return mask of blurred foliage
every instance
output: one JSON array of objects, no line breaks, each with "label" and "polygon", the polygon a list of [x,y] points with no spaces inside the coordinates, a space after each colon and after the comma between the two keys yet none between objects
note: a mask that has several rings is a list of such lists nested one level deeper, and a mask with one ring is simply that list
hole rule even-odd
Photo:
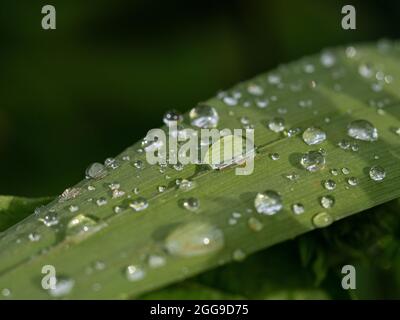
[{"label": "blurred foliage", "polygon": [[346,1],[289,0],[259,1],[254,0],[218,1],[138,1],[108,0],[76,1],[51,0],[57,11],[57,31],[45,31],[41,29],[41,8],[47,1],[2,1],[0,5],[0,35],[2,39],[0,85],[0,165],[0,194],[8,194],[37,196],[60,193],[67,186],[80,180],[88,163],[116,155],[125,147],[145,135],[148,129],[159,126],[164,112],[172,107],[184,112],[196,103],[213,95],[217,91],[280,64],[317,51],[324,47],[356,41],[373,40],[383,37],[400,37],[400,31],[397,25],[400,12],[400,1],[351,1],[357,10],[357,30],[345,31],[340,28],[341,8]]}]

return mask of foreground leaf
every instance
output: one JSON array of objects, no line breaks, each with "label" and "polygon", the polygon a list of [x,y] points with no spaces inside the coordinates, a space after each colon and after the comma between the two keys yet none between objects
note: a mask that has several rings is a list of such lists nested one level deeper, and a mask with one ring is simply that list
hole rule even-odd
[{"label": "foreground leaf", "polygon": [[[50,298],[49,293],[41,287],[43,265],[54,265],[58,276],[68,277],[74,285],[66,296],[70,298],[125,298],[145,293],[229,262],[235,257],[246,255],[315,229],[314,216],[324,211],[335,221],[393,199],[400,197],[400,151],[399,136],[395,133],[400,124],[399,77],[400,45],[385,42],[375,46],[364,46],[330,51],[331,62],[326,63],[326,55],[310,57],[240,84],[228,92],[228,96],[241,96],[238,106],[228,106],[218,97],[205,102],[217,109],[220,117],[218,128],[239,128],[248,120],[254,126],[257,151],[254,173],[248,176],[236,176],[234,168],[218,171],[187,164],[180,172],[169,166],[162,174],[159,167],[148,165],[138,143],[116,158],[120,165],[100,180],[93,181],[85,180],[66,193],[69,199],[62,198],[50,204],[39,217],[31,217],[18,226],[9,229],[0,240],[0,288],[10,288],[12,298]],[[165,238],[180,225],[197,221],[223,231],[224,245],[219,251],[191,257],[182,257],[165,253]],[[267,129],[265,122],[276,116],[285,118],[287,128],[321,127],[327,134],[328,140],[319,146],[307,146],[299,136],[290,138]],[[284,206],[282,211],[273,216],[263,216],[255,212],[254,199],[257,192],[275,190],[281,194]],[[349,122],[359,119],[369,120],[378,130],[379,138],[377,142],[354,141],[346,135]],[[325,150],[327,163],[323,170],[313,173],[306,171],[299,164],[301,154],[320,147]],[[149,208],[135,213],[127,204],[138,196],[133,189],[138,187],[140,195],[148,200]],[[371,180],[367,172],[372,165],[380,165],[386,170],[386,178],[380,182]],[[199,199],[200,207],[195,214],[181,207],[183,199],[192,197]],[[175,182],[177,178],[194,180],[198,186],[185,193],[177,187]],[[152,269],[148,264],[149,255],[164,256],[166,265]],[[117,182],[126,193],[121,198],[111,198],[109,185]],[[131,270],[142,270],[140,279],[130,277],[135,282],[127,281],[126,270],[128,265],[136,266]],[[320,198],[328,194],[336,198],[331,209],[321,208]],[[357,151],[343,150],[337,146],[342,139],[349,139]],[[256,232],[247,224],[250,217],[257,218],[264,228]],[[306,213],[295,215],[290,211],[293,203],[303,203]],[[337,186],[332,192],[324,189],[323,182],[327,179],[335,179]],[[261,97],[248,93],[248,87],[255,84],[262,88]],[[229,222],[234,211],[242,213],[234,225]],[[358,179],[357,186],[350,186],[347,179],[353,176]],[[37,241],[29,241],[28,236],[32,231],[39,235]],[[285,176],[294,173],[300,177],[294,181],[288,180]],[[270,158],[270,153],[279,153],[281,159],[274,161]],[[56,211],[58,223],[42,223],[54,218]],[[166,192],[158,193],[158,187],[166,185]],[[350,175],[342,174],[340,168],[348,168]],[[338,169],[339,175],[333,176],[329,169]],[[123,211],[116,214],[113,209],[119,205]],[[270,105],[260,109],[257,104],[264,106],[267,99]],[[250,107],[245,107],[246,101],[250,101]],[[190,240],[191,232],[185,239]]]}]

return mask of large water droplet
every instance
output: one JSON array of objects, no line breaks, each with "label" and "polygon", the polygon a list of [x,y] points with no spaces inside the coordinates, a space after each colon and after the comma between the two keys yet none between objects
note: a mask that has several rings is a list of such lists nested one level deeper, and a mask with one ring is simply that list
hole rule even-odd
[{"label": "large water droplet", "polygon": [[283,207],[281,197],[277,192],[269,190],[266,190],[268,191],[258,193],[255,198],[254,203],[256,209],[258,213],[266,215],[273,215],[280,211]]},{"label": "large water droplet", "polygon": [[314,145],[319,144],[326,140],[326,133],[319,128],[315,127],[309,127],[304,131],[302,136],[305,143],[309,145]]},{"label": "large water droplet", "polygon": [[89,179],[99,179],[105,176],[106,172],[106,170],[103,164],[99,163],[93,163],[87,168],[86,173],[86,177]]},{"label": "large water droplet", "polygon": [[325,166],[325,158],[323,154],[319,151],[310,151],[302,155],[300,162],[303,167],[307,170],[311,172],[315,172],[320,170],[324,168]]},{"label": "large water droplet", "polygon": [[377,165],[370,168],[369,173],[370,178],[375,181],[382,181],[386,176],[386,172],[384,168],[380,166]]},{"label": "large water droplet", "polygon": [[217,112],[216,109],[210,106],[204,105],[199,105],[191,110],[189,114],[190,119],[192,125],[201,128],[214,128],[218,125],[219,117]]},{"label": "large water droplet", "polygon": [[351,122],[348,126],[347,130],[347,134],[351,137],[359,140],[368,141],[376,141],[378,138],[378,132],[374,125],[368,121],[364,120],[356,120]]},{"label": "large water droplet", "polygon": [[198,256],[217,252],[223,248],[224,240],[223,232],[218,228],[206,222],[193,222],[180,226],[169,234],[165,241],[165,247],[169,253],[176,256],[187,257]]},{"label": "large water droplet", "polygon": [[326,227],[332,224],[333,220],[332,216],[328,213],[326,212],[322,212],[317,214],[312,218],[312,222],[315,227],[320,228]]}]

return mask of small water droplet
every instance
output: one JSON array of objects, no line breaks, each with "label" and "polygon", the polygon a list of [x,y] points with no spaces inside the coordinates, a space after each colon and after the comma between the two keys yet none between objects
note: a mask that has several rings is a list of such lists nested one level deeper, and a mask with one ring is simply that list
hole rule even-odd
[{"label": "small water droplet", "polygon": [[271,159],[275,161],[280,159],[280,155],[277,153],[272,153],[269,155]]},{"label": "small water droplet", "polygon": [[78,211],[79,211],[79,206],[75,205],[70,205],[72,206],[69,206],[68,210],[72,213],[74,213]]},{"label": "small water droplet", "polygon": [[310,151],[304,154],[303,154],[301,158],[300,163],[307,171],[314,172],[318,171],[324,168],[325,166],[325,158],[323,154],[319,151]]},{"label": "small water droplet", "polygon": [[137,212],[145,210],[148,206],[149,205],[147,199],[143,198],[144,197],[139,197],[130,203],[129,206],[130,207],[135,211]]},{"label": "small water droplet", "polygon": [[70,220],[67,225],[66,234],[68,236],[76,236],[81,235],[87,233],[91,233],[96,231],[99,230],[100,226],[92,219],[82,214],[79,214]]},{"label": "small water droplet", "polygon": [[288,180],[293,181],[294,181],[299,179],[299,175],[297,173],[293,172],[289,174],[288,174],[285,176]]},{"label": "small water droplet", "polygon": [[199,105],[191,110],[189,114],[190,119],[193,126],[201,128],[214,128],[218,125],[219,117],[217,112],[216,109],[210,106],[204,105]]},{"label": "small water droplet", "polygon": [[126,276],[129,281],[135,282],[141,280],[145,277],[146,273],[144,269],[137,265],[129,265],[126,269]]},{"label": "small water droplet", "polygon": [[345,167],[344,166],[341,170],[343,174],[348,175],[350,172],[351,171],[347,168]]},{"label": "small water droplet", "polygon": [[78,197],[81,193],[81,189],[79,188],[68,188],[61,194],[59,198],[59,202],[63,202],[74,199],[74,198]]},{"label": "small water droplet", "polygon": [[163,117],[163,122],[169,127],[173,125],[176,125],[183,121],[183,117],[181,113],[173,109],[166,112]]},{"label": "small water droplet", "polygon": [[296,203],[292,205],[292,212],[297,215],[304,213],[305,211],[304,205],[300,203]]},{"label": "small water droplet", "polygon": [[184,199],[182,203],[183,207],[188,210],[191,211],[197,211],[199,208],[200,207],[200,203],[198,199],[193,197],[189,197],[191,198]]},{"label": "small water droplet", "polygon": [[11,290],[7,288],[3,288],[1,292],[2,296],[7,297],[9,297],[11,294]]},{"label": "small water droplet", "polygon": [[58,214],[55,212],[48,212],[43,218],[39,218],[38,220],[44,223],[45,226],[50,227],[58,224],[59,223]]},{"label": "small water droplet", "polygon": [[358,184],[358,179],[355,177],[351,177],[347,178],[347,183],[351,186],[357,186]]},{"label": "small water droplet", "polygon": [[317,214],[312,218],[312,222],[315,227],[320,228],[326,227],[332,224],[333,220],[332,216],[329,213],[325,212],[321,212]]},{"label": "small water droplet", "polygon": [[191,190],[196,187],[196,182],[190,180],[184,179],[180,182],[179,187],[179,189],[186,192]]},{"label": "small water droplet", "polygon": [[314,145],[319,144],[325,141],[326,139],[326,133],[319,128],[315,127],[309,127],[304,131],[302,136],[305,143],[309,145]]},{"label": "small water droplet", "polygon": [[52,297],[56,297],[56,298],[65,296],[69,294],[72,290],[74,286],[75,283],[73,279],[65,277],[57,277],[56,279],[56,283],[55,288],[47,290]]},{"label": "small water droplet", "polygon": [[224,239],[223,232],[218,228],[206,222],[198,221],[195,222],[191,222],[181,226],[171,232],[165,240],[165,246],[168,252],[172,255],[184,257],[188,257],[197,256],[214,253],[221,250],[224,244]]},{"label": "small water droplet", "polygon": [[153,254],[148,257],[148,264],[150,268],[158,268],[164,266],[166,263],[166,259],[164,256],[160,255],[157,255]]},{"label": "small water droplet", "polygon": [[336,59],[333,53],[326,51],[322,53],[320,59],[321,63],[324,67],[329,68],[333,66],[335,64],[336,60]]},{"label": "small water droplet", "polygon": [[370,168],[369,173],[370,178],[375,181],[380,181],[384,180],[386,176],[386,172],[384,168],[380,166],[377,165]]},{"label": "small water droplet", "polygon": [[41,236],[39,233],[35,232],[31,233],[28,235],[29,241],[34,242],[36,242],[40,240]]},{"label": "small water droplet", "polygon": [[347,130],[347,134],[351,137],[355,139],[366,141],[376,141],[378,138],[378,132],[376,128],[375,128],[373,124],[365,120],[356,120],[351,122],[348,126]]},{"label": "small water droplet", "polygon": [[240,262],[244,260],[246,257],[246,253],[241,249],[236,249],[233,253],[232,257],[234,261]]},{"label": "small water droplet", "polygon": [[323,208],[324,208],[328,209],[333,207],[335,203],[335,200],[333,196],[327,195],[322,197],[321,196],[320,203]]},{"label": "small water droplet", "polygon": [[338,174],[338,170],[334,168],[330,170],[330,172],[333,176],[337,176]]},{"label": "small water droplet", "polygon": [[250,217],[248,220],[248,225],[250,229],[256,232],[258,232],[262,230],[264,226],[263,227],[263,223],[260,220],[255,217]]},{"label": "small water droplet", "polygon": [[123,208],[119,206],[115,206],[114,209],[114,213],[116,213],[117,214],[122,212],[123,210]]},{"label": "small water droplet", "polygon": [[268,128],[272,131],[278,133],[278,132],[282,132],[285,128],[285,122],[283,118],[276,117],[270,120],[269,120],[268,124]]},{"label": "small water droplet", "polygon": [[333,180],[329,179],[324,181],[324,188],[331,191],[335,189],[336,187],[336,182]]},{"label": "small water droplet", "polygon": [[365,78],[369,78],[372,77],[373,73],[373,70],[371,65],[367,63],[361,63],[359,66],[358,70],[360,75]]},{"label": "small water droplet", "polygon": [[102,206],[107,205],[108,202],[106,198],[104,197],[99,198],[96,202],[97,206],[100,206],[98,207]]},{"label": "small water droplet", "polygon": [[164,185],[161,185],[157,187],[157,191],[160,193],[166,192],[164,191],[168,188]]},{"label": "small water droplet", "polygon": [[268,191],[258,193],[255,198],[254,203],[254,205],[258,213],[266,215],[273,215],[280,211],[283,208],[281,196],[276,192],[275,191],[267,190]]}]

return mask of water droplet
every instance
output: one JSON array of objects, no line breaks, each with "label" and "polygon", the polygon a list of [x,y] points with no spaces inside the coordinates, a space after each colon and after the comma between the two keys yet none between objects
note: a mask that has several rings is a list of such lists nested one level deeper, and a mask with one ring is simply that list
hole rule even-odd
[{"label": "water droplet", "polygon": [[183,121],[183,117],[181,113],[175,110],[170,110],[166,112],[163,117],[163,121],[168,127],[172,125],[176,125]]},{"label": "water droplet", "polygon": [[357,186],[358,184],[358,179],[355,177],[351,177],[347,178],[347,183],[351,186]]},{"label": "water droplet", "polygon": [[400,136],[400,127],[396,129],[395,132],[396,134]]},{"label": "water droplet", "polygon": [[324,188],[331,191],[335,189],[336,187],[336,182],[333,180],[329,179],[325,181],[324,182]]},{"label": "water droplet", "polygon": [[374,166],[370,168],[369,173],[370,178],[375,181],[382,181],[386,176],[386,172],[384,168],[380,166]]},{"label": "water droplet", "polygon": [[196,187],[196,182],[190,180],[184,179],[180,182],[179,187],[179,189],[186,192],[191,190]]},{"label": "water droplet", "polygon": [[232,258],[233,256],[233,260],[239,262],[243,261],[246,257],[246,255],[244,251],[240,249],[236,249],[233,253]]},{"label": "water droplet", "polygon": [[332,216],[328,213],[326,212],[322,212],[317,214],[312,218],[312,222],[315,227],[320,228],[326,227],[332,224],[333,220]]},{"label": "water droplet", "polygon": [[64,277],[57,277],[56,282],[55,288],[51,289],[48,291],[51,296],[56,298],[65,296],[69,294],[72,290],[74,286],[75,282],[72,279]]},{"label": "water droplet", "polygon": [[133,165],[138,169],[142,169],[143,167],[143,161],[139,160],[135,160],[137,161],[134,161]]},{"label": "water droplet", "polygon": [[198,222],[193,222],[180,226],[169,234],[165,242],[165,247],[169,253],[176,256],[187,257],[198,256],[217,252],[223,248],[224,240],[223,232],[218,228],[206,222],[196,221]]},{"label": "water droplet", "polygon": [[315,127],[309,127],[304,131],[302,136],[303,138],[303,140],[306,144],[311,145],[319,144],[326,140],[326,133],[319,128]]},{"label": "water droplet", "polygon": [[365,120],[356,120],[351,122],[348,126],[347,133],[350,137],[360,140],[367,141],[376,141],[378,138],[378,132],[374,125],[369,122]]},{"label": "water droplet", "polygon": [[148,264],[150,268],[158,268],[164,266],[166,263],[166,259],[164,256],[160,255],[157,255],[153,254],[148,257]]},{"label": "water droplet", "polygon": [[293,213],[298,215],[303,213],[305,212],[305,208],[304,208],[303,204],[299,203],[296,203],[292,205],[292,211]]},{"label": "water droplet", "polygon": [[3,288],[1,292],[2,296],[7,297],[8,297],[12,294],[11,293],[10,289],[6,288]]},{"label": "water droplet", "polygon": [[136,199],[129,204],[129,208],[130,206],[134,211],[138,212],[146,209],[148,206],[149,205],[147,199],[143,198],[144,197],[140,197]]},{"label": "water droplet", "polygon": [[339,147],[344,150],[348,150],[350,148],[351,144],[349,140],[343,139],[338,143],[338,145]]},{"label": "water droplet", "polygon": [[360,63],[358,70],[360,75],[365,78],[369,78],[373,75],[373,71],[371,65],[366,63],[362,63],[361,65]]},{"label": "water droplet", "polygon": [[106,172],[106,170],[103,164],[99,163],[93,163],[88,167],[86,171],[86,175],[87,179],[99,179],[105,176]]},{"label": "water droplet", "polygon": [[67,225],[66,234],[68,236],[76,236],[81,235],[87,233],[91,233],[96,231],[99,230],[100,226],[92,219],[82,214],[79,214],[70,220]]},{"label": "water droplet", "polygon": [[285,122],[283,118],[276,117],[272,119],[268,122],[268,128],[272,131],[278,133],[278,132],[282,132],[285,128]]},{"label": "water droplet", "polygon": [[321,206],[324,208],[328,209],[333,207],[335,203],[335,200],[333,196],[328,195],[326,196],[321,197],[320,202]]},{"label": "water droplet", "polygon": [[344,166],[341,170],[343,174],[348,175],[350,172],[351,171],[347,168],[345,167]]},{"label": "water droplet", "polygon": [[104,163],[106,167],[113,169],[117,169],[119,166],[119,164],[117,160],[113,158],[107,158]]},{"label": "water droplet", "polygon": [[199,208],[200,207],[200,203],[198,199],[193,197],[189,197],[191,198],[184,199],[182,203],[183,207],[188,210],[191,211],[197,211]]},{"label": "water droplet", "polygon": [[275,160],[279,160],[280,159],[280,155],[277,153],[272,153],[269,155],[271,159],[275,161]]},{"label": "water droplet", "polygon": [[217,112],[216,109],[210,106],[204,105],[199,105],[191,110],[189,114],[190,119],[193,126],[201,128],[214,128],[218,125],[219,117]]},{"label": "water droplet", "polygon": [[336,61],[336,59],[333,53],[329,52],[326,51],[321,54],[320,60],[322,65],[328,68],[332,67],[335,63]]},{"label": "water droplet", "polygon": [[325,166],[325,158],[321,152],[319,151],[310,151],[304,154],[303,154],[301,158],[300,163],[305,169],[311,172],[315,172],[320,170],[324,168]]},{"label": "water droplet", "polygon": [[299,175],[297,173],[293,172],[291,173],[286,175],[285,177],[289,180],[294,181],[299,179]]},{"label": "water droplet", "polygon": [[68,209],[71,213],[75,213],[75,212],[79,211],[79,206],[75,205],[71,205]]},{"label": "water droplet", "polygon": [[225,96],[223,99],[223,102],[228,106],[236,106],[238,104],[238,100],[234,97],[229,96]]},{"label": "water droplet", "polygon": [[141,280],[145,277],[146,273],[144,269],[137,265],[129,265],[126,269],[126,276],[129,281],[135,282]]},{"label": "water droplet", "polygon": [[338,174],[338,170],[334,168],[330,170],[330,172],[333,176],[337,176]]},{"label": "water droplet", "polygon": [[81,189],[79,188],[68,188],[61,194],[59,198],[59,202],[64,202],[75,198],[79,196],[81,192]]},{"label": "water droplet", "polygon": [[267,190],[267,191],[259,193],[256,196],[254,202],[255,207],[258,213],[266,215],[273,215],[280,211],[283,208],[281,196],[276,192],[275,191]]},{"label": "water droplet", "polygon": [[106,198],[104,197],[99,198],[96,202],[97,206],[100,206],[98,207],[102,206],[107,205],[108,202]]},{"label": "water droplet", "polygon": [[255,217],[250,217],[248,220],[248,225],[250,229],[256,232],[258,232],[262,230],[263,228],[263,224],[260,220]]},{"label": "water droplet", "polygon": [[117,214],[122,212],[123,210],[123,208],[119,206],[115,206],[114,209],[114,213],[116,213]]},{"label": "water droplet", "polygon": [[122,197],[125,195],[125,191],[117,189],[116,189],[112,191],[112,198],[114,199]]},{"label": "water droplet", "polygon": [[48,212],[43,218],[39,218],[38,220],[44,223],[45,226],[50,227],[58,224],[59,223],[58,214],[55,212]]},{"label": "water droplet", "polygon": [[161,185],[157,187],[158,192],[161,193],[166,192],[164,191],[168,188],[164,185]]},{"label": "water droplet", "polygon": [[250,94],[258,96],[262,95],[264,92],[263,88],[260,86],[256,84],[250,84],[247,88],[247,90]]},{"label": "water droplet", "polygon": [[40,240],[41,236],[39,233],[34,232],[32,233],[31,233],[28,235],[29,241],[34,242],[36,242]]}]

